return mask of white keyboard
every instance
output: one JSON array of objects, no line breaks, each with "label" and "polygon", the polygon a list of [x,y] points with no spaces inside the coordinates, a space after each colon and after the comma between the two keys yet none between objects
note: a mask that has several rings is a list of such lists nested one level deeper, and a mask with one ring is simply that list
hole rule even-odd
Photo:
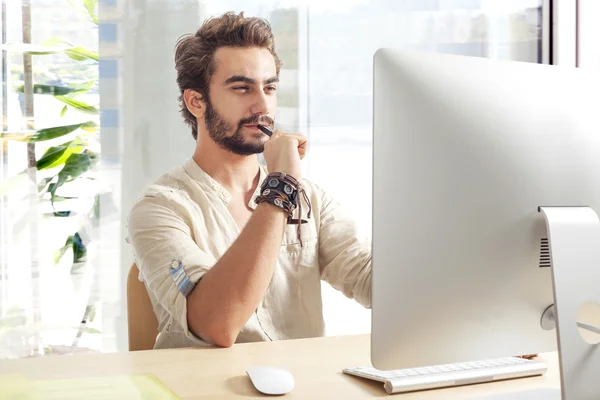
[{"label": "white keyboard", "polygon": [[547,370],[547,364],[541,361],[514,357],[503,358],[480,361],[440,365],[416,368],[385,371],[381,371],[369,366],[342,369],[344,373],[382,382],[387,394],[399,393],[446,387],[457,386],[515,378],[527,377],[544,374]]}]

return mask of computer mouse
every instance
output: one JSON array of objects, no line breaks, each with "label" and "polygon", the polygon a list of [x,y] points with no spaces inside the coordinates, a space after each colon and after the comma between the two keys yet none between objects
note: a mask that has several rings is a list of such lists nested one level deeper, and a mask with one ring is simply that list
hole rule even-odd
[{"label": "computer mouse", "polygon": [[245,369],[254,387],[262,393],[270,395],[282,395],[288,393],[294,389],[295,382],[291,373],[283,368],[271,367],[252,367]]}]

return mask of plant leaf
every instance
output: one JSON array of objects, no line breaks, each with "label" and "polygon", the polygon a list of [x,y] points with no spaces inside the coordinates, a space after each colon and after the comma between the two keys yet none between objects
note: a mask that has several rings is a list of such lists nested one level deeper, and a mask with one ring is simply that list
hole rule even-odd
[{"label": "plant leaf", "polygon": [[79,234],[80,233],[75,233],[74,237],[73,238],[73,263],[75,264],[81,262],[86,257],[87,253],[87,249],[82,240]]},{"label": "plant leaf", "polygon": [[62,39],[55,37],[45,40],[41,45],[44,46],[55,46],[61,44],[66,44],[70,45],[70,43],[66,42]]},{"label": "plant leaf", "polygon": [[57,189],[61,187],[65,183],[74,179],[89,170],[92,165],[92,160],[89,153],[87,151],[82,153],[74,153],[70,155],[66,161],[64,166],[58,174],[58,178],[57,182],[49,187],[49,191],[51,194],[51,202],[54,203]]},{"label": "plant leaf", "polygon": [[26,141],[32,143],[44,141],[57,138],[68,134],[76,130],[93,121],[87,121],[89,122],[70,125],[48,128],[39,130],[34,134]]},{"label": "plant leaf", "polygon": [[47,149],[39,160],[37,161],[36,166],[38,170],[42,170],[49,167],[53,163],[61,157],[72,142],[72,141],[60,145],[51,147]]},{"label": "plant leaf", "polygon": [[53,192],[57,189],[55,189],[56,187],[56,182],[52,183],[48,186],[48,192],[52,193]]},{"label": "plant leaf", "polygon": [[93,87],[96,82],[96,80],[94,79],[87,82],[75,84],[70,84],[69,86],[72,88],[79,90],[89,90]]},{"label": "plant leaf", "polygon": [[57,264],[63,256],[66,251],[71,247],[72,247],[74,238],[73,236],[69,236],[66,241],[64,246],[61,248],[56,252],[54,260],[55,264]]},{"label": "plant leaf", "polygon": [[[69,198],[56,195],[57,196],[54,196],[52,204],[53,205],[54,203],[61,202],[68,200],[72,200],[74,198]],[[54,185],[54,182],[53,184],[50,185]],[[52,199],[51,200],[52,202]]]},{"label": "plant leaf", "polygon": [[50,147],[44,154],[37,163],[37,169],[42,170],[56,167],[64,164],[71,154],[78,153],[82,152],[84,148],[80,141],[71,141],[57,146]]},{"label": "plant leaf", "polygon": [[84,319],[88,322],[93,322],[96,316],[96,306],[93,304],[91,304],[86,307],[85,315],[86,313],[87,317],[87,318]]},{"label": "plant leaf", "polygon": [[[53,195],[55,196],[51,197],[51,202],[53,206],[55,204],[53,203],[62,202],[73,198],[69,198],[57,195]],[[52,182],[48,187],[48,193],[51,193],[56,190],[56,182]]]},{"label": "plant leaf", "polygon": [[42,193],[48,184],[54,177],[50,177],[48,178],[44,178],[38,185],[38,193]]},{"label": "plant leaf", "polygon": [[[92,165],[93,166],[95,166],[99,160],[99,153],[86,149],[84,152],[89,155]],[[89,179],[94,180],[95,178],[90,177]]]},{"label": "plant leaf", "polygon": [[82,326],[82,327],[77,328],[83,333],[95,334],[99,334],[102,332],[99,330],[94,328]]},{"label": "plant leaf", "polygon": [[64,50],[65,54],[72,59],[78,61],[83,61],[87,59],[91,59],[97,61],[100,59],[98,53],[84,48],[80,46],[75,47]]},{"label": "plant leaf", "polygon": [[8,140],[12,140],[20,142],[25,142],[34,143],[54,139],[68,134],[80,128],[88,132],[93,133],[97,131],[98,124],[92,120],[83,123],[47,128],[36,131],[32,130],[11,132],[0,132],[0,139]]},{"label": "plant leaf", "polygon": [[98,128],[98,124],[97,124],[93,121],[87,121],[89,122],[85,123],[80,128],[87,132],[92,133],[96,132]]},{"label": "plant leaf", "polygon": [[62,109],[60,115],[60,117],[64,117],[65,113],[66,114],[68,107],[66,104]]},{"label": "plant leaf", "polygon": [[80,0],[83,6],[78,5],[74,4],[73,0],[66,0],[73,9],[83,14],[86,14],[91,17],[92,21],[96,24],[98,24],[98,20],[96,10],[96,6],[97,1],[91,2],[87,0]]},{"label": "plant leaf", "polygon": [[[35,84],[33,88],[34,94],[55,95],[66,95],[77,91],[78,89],[70,87],[50,85],[40,84]],[[22,84],[15,87],[16,93],[24,93],[24,85]]]},{"label": "plant leaf", "polygon": [[76,124],[70,125],[42,129],[36,132],[27,142],[33,143],[54,139],[59,137],[64,136],[80,128],[81,124]]},{"label": "plant leaf", "polygon": [[59,262],[69,248],[72,248],[73,252],[73,265],[83,261],[87,254],[87,249],[83,242],[78,232],[73,235],[68,237],[66,241],[64,246],[57,251],[55,255],[55,264]]},{"label": "plant leaf", "polygon": [[89,90],[79,89],[81,90],[75,90],[65,95],[65,97],[67,97],[71,99],[75,98],[75,97],[85,93]]},{"label": "plant leaf", "polygon": [[57,186],[61,186],[61,182],[63,184],[76,178],[87,171],[91,166],[92,162],[90,156],[86,151],[82,153],[74,153],[70,155],[65,164],[65,165],[58,175],[58,182]]},{"label": "plant leaf", "polygon": [[95,196],[93,208],[90,210],[90,214],[89,217],[93,219],[95,221],[100,221],[100,196],[101,195],[97,194]]},{"label": "plant leaf", "polygon": [[64,96],[55,96],[55,98],[64,103],[82,112],[90,114],[98,114],[99,112],[97,108],[88,104],[87,103]]},{"label": "plant leaf", "polygon": [[83,0],[83,4],[92,20],[95,24],[98,24],[98,18],[96,12],[96,10],[97,0]]}]

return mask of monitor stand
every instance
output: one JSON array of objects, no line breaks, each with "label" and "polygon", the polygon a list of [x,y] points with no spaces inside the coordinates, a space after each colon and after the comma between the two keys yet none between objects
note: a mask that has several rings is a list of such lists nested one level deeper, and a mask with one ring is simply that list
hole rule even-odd
[{"label": "monitor stand", "polygon": [[597,333],[598,327],[581,324],[578,319],[581,307],[587,303],[600,305],[600,223],[596,212],[589,207],[540,207],[539,211],[543,213],[546,220],[552,268],[554,299],[555,303],[553,310],[556,326],[562,394],[563,400],[600,399],[600,344],[589,344],[582,336],[579,329],[583,328]]},{"label": "monitor stand", "polygon": [[539,207],[538,211],[543,213],[546,221],[550,250],[554,299],[555,303],[545,311],[541,321],[542,327],[549,330],[556,327],[561,385],[561,389],[535,389],[480,397],[476,399],[485,400],[584,400],[600,399],[600,344],[591,344],[584,340],[579,331],[582,328],[598,334],[600,327],[583,324],[577,320],[579,311],[584,304],[591,302],[600,305],[600,221],[594,210],[588,207]]}]

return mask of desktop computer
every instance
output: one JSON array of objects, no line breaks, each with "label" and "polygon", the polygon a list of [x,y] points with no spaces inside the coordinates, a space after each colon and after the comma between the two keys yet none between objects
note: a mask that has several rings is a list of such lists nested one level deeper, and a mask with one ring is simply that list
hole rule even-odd
[{"label": "desktop computer", "polygon": [[[579,322],[577,312],[584,302],[600,303],[600,225],[596,214],[600,209],[600,73],[571,68],[450,55],[381,49],[374,55],[373,152],[373,198],[372,365],[379,370],[392,370],[488,359],[559,350],[563,399],[600,398],[600,349],[584,340],[578,329],[597,330],[598,321]],[[561,398],[561,391],[537,396]]]}]

